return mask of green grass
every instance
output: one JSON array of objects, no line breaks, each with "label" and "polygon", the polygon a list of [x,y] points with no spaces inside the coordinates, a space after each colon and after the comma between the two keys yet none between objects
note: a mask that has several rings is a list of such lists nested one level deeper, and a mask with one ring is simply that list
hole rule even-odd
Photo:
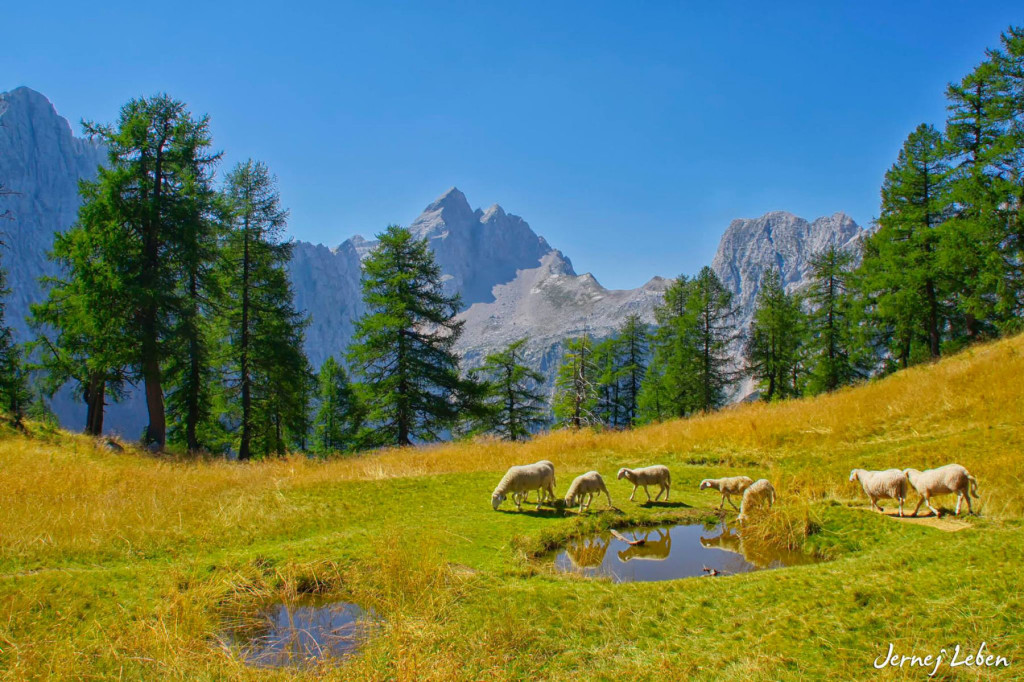
[{"label": "green grass", "polygon": [[[769,406],[752,406],[627,434],[553,434],[521,447],[485,442],[324,462],[296,458],[246,465],[106,453],[84,438],[61,433],[3,434],[0,443],[0,674],[9,679],[45,678],[204,679],[269,678],[401,679],[925,679],[930,669],[875,670],[871,663],[894,642],[897,652],[924,654],[986,642],[991,652],[1010,658],[1010,668],[940,669],[937,679],[1020,679],[1024,674],[1024,604],[1020,567],[1024,561],[1021,490],[1024,340],[1019,337],[828,398]],[[751,524],[750,535],[829,559],[820,563],[718,578],[619,584],[556,573],[545,553],[574,537],[617,525],[716,520],[717,493],[697,491],[699,479],[736,473],[772,478],[781,495],[774,511]],[[383,622],[359,656],[304,670],[254,670],[217,641],[226,618],[257,611],[263,604],[312,591],[373,608]],[[979,477],[983,512],[958,533],[905,523],[870,512],[846,476],[851,466],[884,466],[902,463],[960,461]],[[493,512],[489,493],[510,461],[555,460],[560,494],[575,475],[594,467],[604,474],[618,509],[610,511],[596,498],[589,516],[557,509]],[[672,505],[629,503],[630,485],[613,477],[619,465],[657,461],[673,468]],[[935,389],[956,379],[961,388],[946,395]],[[961,389],[975,392],[974,403],[957,397]]]}]

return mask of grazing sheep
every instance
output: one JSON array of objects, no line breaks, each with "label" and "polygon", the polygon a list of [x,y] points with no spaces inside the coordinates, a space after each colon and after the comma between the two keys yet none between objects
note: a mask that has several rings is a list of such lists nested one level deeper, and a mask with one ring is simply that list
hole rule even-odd
[{"label": "grazing sheep", "polygon": [[955,515],[959,515],[962,501],[966,498],[969,514],[973,514],[971,503],[971,495],[978,499],[977,488],[978,484],[976,479],[962,466],[958,464],[950,464],[922,472],[915,469],[904,469],[910,484],[921,496],[912,515],[916,517],[922,500],[938,518],[940,512],[930,504],[930,498],[937,495],[952,493],[958,494]]},{"label": "grazing sheep", "polygon": [[732,507],[738,510],[735,504],[731,499],[731,495],[743,495],[746,489],[753,484],[753,480],[747,476],[736,476],[716,479],[705,479],[701,481],[699,489],[703,490],[711,488],[719,491],[722,495],[722,500],[719,508],[722,509],[727,499]]},{"label": "grazing sheep", "polygon": [[[595,493],[603,492],[607,498],[609,507],[613,507],[610,495],[600,474],[596,471],[591,471],[576,477],[572,483],[565,497],[565,503],[567,507],[573,506],[577,498],[579,499],[579,513],[589,508]],[[589,496],[585,505],[584,500],[585,496]]]},{"label": "grazing sheep", "polygon": [[539,510],[545,497],[549,496],[552,501],[555,497],[554,492],[555,481],[554,466],[551,462],[544,460],[533,464],[510,467],[493,492],[491,500],[493,509],[497,510],[500,505],[510,493],[517,509],[521,511],[521,504],[529,490],[538,490],[538,496],[537,509]]},{"label": "grazing sheep", "polygon": [[671,485],[671,476],[668,468],[661,465],[655,465],[636,469],[621,468],[616,477],[620,480],[624,478],[633,484],[633,490],[629,499],[633,502],[635,493],[638,487],[643,486],[649,502],[652,500],[647,486],[657,484],[661,488],[653,501],[658,501],[663,492],[668,502]]},{"label": "grazing sheep", "polygon": [[896,499],[899,504],[899,516],[904,517],[903,507],[906,497],[908,482],[906,473],[898,469],[892,469],[881,471],[870,471],[858,468],[851,471],[849,481],[860,481],[863,489],[871,501],[872,508],[884,513],[883,509],[877,502],[881,499]]},{"label": "grazing sheep", "polygon": [[750,506],[766,502],[769,509],[774,503],[776,495],[775,490],[771,483],[766,479],[760,479],[753,483],[744,491],[739,514],[737,520],[742,521],[748,518],[747,511]]}]

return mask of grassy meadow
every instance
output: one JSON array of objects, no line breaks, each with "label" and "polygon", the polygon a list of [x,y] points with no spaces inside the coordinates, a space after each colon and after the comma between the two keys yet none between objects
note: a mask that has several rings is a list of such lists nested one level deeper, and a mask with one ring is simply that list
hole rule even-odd
[{"label": "grassy meadow", "polygon": [[[0,438],[0,676],[9,679],[536,679],[926,679],[931,668],[872,668],[891,642],[897,652],[925,655],[960,644],[966,650],[988,649],[1011,660],[1009,668],[943,667],[933,679],[1020,679],[1024,674],[1024,384],[1024,337],[1017,336],[829,396],[781,403],[739,405],[708,416],[615,433],[556,432],[523,444],[476,441],[320,461],[297,457],[244,464],[108,452],[89,439],[30,424],[28,435],[5,431]],[[618,584],[557,573],[541,555],[576,535],[602,527],[713,517],[720,497],[696,488],[702,477],[742,474],[771,479],[780,494],[775,509],[751,522],[748,537],[827,558],[820,563],[718,578]],[[273,600],[320,592],[373,609],[383,620],[360,655],[303,669],[260,670],[249,667],[222,640],[223,626]],[[979,479],[980,513],[959,530],[891,519],[867,510],[865,496],[847,480],[850,468],[929,467],[956,461]],[[596,468],[606,477],[617,510],[607,510],[601,497],[583,517],[556,508],[491,511],[489,495],[507,466],[540,459],[556,463],[559,495],[577,473]],[[629,503],[630,484],[614,479],[619,466],[669,464],[674,477],[671,504]],[[950,495],[937,500],[949,511],[956,500]]]}]

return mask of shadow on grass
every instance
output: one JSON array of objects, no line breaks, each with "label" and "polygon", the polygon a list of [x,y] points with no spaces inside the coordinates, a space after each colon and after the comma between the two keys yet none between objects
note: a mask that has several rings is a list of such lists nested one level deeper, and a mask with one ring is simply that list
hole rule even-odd
[{"label": "shadow on grass", "polygon": [[498,509],[499,513],[514,515],[523,515],[544,518],[563,518],[565,515],[565,510],[561,508],[543,508],[539,509],[533,508],[523,508],[522,510],[510,509]]},{"label": "shadow on grass", "polygon": [[648,501],[640,504],[641,507],[648,508],[693,508],[693,506],[683,502],[655,501]]}]

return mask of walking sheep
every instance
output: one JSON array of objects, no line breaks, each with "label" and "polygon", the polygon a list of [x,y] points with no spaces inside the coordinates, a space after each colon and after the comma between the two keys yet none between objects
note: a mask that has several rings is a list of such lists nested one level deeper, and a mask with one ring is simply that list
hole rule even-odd
[{"label": "walking sheep", "polygon": [[734,509],[738,509],[730,497],[733,495],[738,495],[742,496],[747,488],[753,484],[753,480],[747,476],[738,476],[715,479],[705,479],[700,482],[699,490],[714,489],[718,491],[722,494],[722,500],[719,508],[722,509],[727,499]]},{"label": "walking sheep", "polygon": [[970,496],[979,497],[977,490],[978,484],[976,479],[970,474],[966,468],[958,464],[949,464],[944,466],[922,472],[915,469],[904,469],[910,484],[921,496],[912,516],[917,516],[922,500],[937,517],[941,514],[930,502],[930,497],[955,492],[958,496],[955,515],[959,515],[962,501],[966,499],[969,514],[973,514]]},{"label": "walking sheep", "polygon": [[892,469],[881,471],[870,471],[858,468],[851,471],[849,481],[860,481],[863,489],[871,501],[872,508],[884,513],[883,509],[877,502],[881,499],[896,499],[899,504],[899,516],[904,517],[903,506],[906,498],[908,483],[906,472],[898,469]]},{"label": "walking sheep", "polygon": [[663,492],[668,502],[671,485],[671,476],[668,468],[661,465],[655,465],[636,469],[621,468],[617,476],[618,480],[626,479],[633,484],[633,490],[629,499],[633,502],[635,493],[638,487],[643,486],[649,502],[652,500],[648,489],[649,485],[659,485],[660,489],[653,501],[658,501]]},{"label": "walking sheep", "polygon": [[509,494],[520,512],[522,501],[531,490],[538,490],[537,510],[545,499],[555,500],[554,488],[555,482],[554,466],[550,461],[544,460],[533,464],[510,467],[493,492],[491,498],[492,508],[496,510]]},{"label": "walking sheep", "polygon": [[[591,471],[577,477],[572,483],[565,497],[565,503],[567,507],[574,506],[578,497],[579,503],[579,514],[589,507],[595,494],[602,492],[606,495],[609,507],[613,507],[610,495],[600,474],[596,471]],[[583,499],[589,496],[585,505]]]},{"label": "walking sheep", "polygon": [[774,503],[776,494],[773,485],[766,479],[760,479],[753,483],[744,491],[739,514],[737,520],[742,521],[748,518],[747,511],[750,507],[766,502],[769,509]]}]

